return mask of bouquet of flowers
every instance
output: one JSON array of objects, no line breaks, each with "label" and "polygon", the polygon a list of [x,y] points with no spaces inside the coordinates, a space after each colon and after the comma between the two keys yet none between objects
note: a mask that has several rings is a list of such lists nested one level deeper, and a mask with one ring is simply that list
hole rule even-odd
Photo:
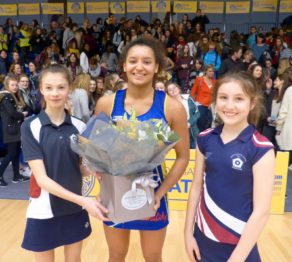
[{"label": "bouquet of flowers", "polygon": [[178,135],[173,132],[165,122],[155,119],[141,122],[136,119],[135,111],[132,111],[131,119],[127,119],[126,115],[121,119],[113,121],[103,113],[93,117],[89,120],[86,130],[79,136],[73,135],[71,138],[71,148],[76,152],[85,160],[85,164],[87,164],[96,171],[102,173],[101,186],[101,196],[102,202],[109,210],[109,218],[114,222],[123,222],[151,216],[155,214],[153,207],[154,188],[158,185],[157,181],[158,177],[152,173],[153,169],[162,163],[167,152],[176,144],[179,139]]}]

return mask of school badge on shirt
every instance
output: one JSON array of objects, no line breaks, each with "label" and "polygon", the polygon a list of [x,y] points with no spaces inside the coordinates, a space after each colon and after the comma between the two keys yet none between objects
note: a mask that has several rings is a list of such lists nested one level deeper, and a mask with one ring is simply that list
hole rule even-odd
[{"label": "school badge on shirt", "polygon": [[231,157],[230,157],[232,161],[232,168],[238,170],[242,171],[242,169],[245,162],[246,164],[246,159],[242,154],[238,153],[231,155]]}]

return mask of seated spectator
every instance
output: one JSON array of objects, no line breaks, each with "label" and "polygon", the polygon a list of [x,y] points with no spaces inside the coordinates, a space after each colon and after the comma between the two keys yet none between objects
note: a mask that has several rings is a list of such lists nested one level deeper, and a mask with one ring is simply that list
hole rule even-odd
[{"label": "seated spectator", "polygon": [[101,97],[103,96],[104,92],[104,78],[102,77],[98,77],[94,80],[96,80],[96,101]]},{"label": "seated spectator", "polygon": [[[89,60],[89,74],[92,75],[90,76],[95,78],[101,75],[105,75],[105,72],[102,72],[102,68],[98,60],[97,56],[92,56]],[[104,71],[106,70],[104,69],[103,69]]]},{"label": "seated spectator", "polygon": [[251,49],[248,49],[244,52],[243,57],[243,61],[242,59],[243,66],[243,70],[245,71],[249,70],[249,68],[251,64],[254,60],[253,53]]},{"label": "seated spectator", "polygon": [[109,73],[113,73],[117,72],[118,66],[118,59],[116,55],[113,50],[113,46],[112,44],[108,44],[106,48],[106,52],[102,55],[100,63],[105,65],[105,67]]},{"label": "seated spectator", "polygon": [[36,108],[33,100],[31,95],[30,84],[28,76],[24,74],[21,74],[19,78],[19,80],[18,84],[19,90],[26,107],[29,109],[30,114],[36,113],[35,110]]},{"label": "seated spectator", "polygon": [[283,49],[280,53],[280,58],[292,58],[292,40],[288,43],[287,48]]},{"label": "seated spectator", "polygon": [[264,62],[263,56],[266,51],[268,51],[268,47],[265,43],[264,39],[264,35],[261,33],[260,32],[257,36],[256,40],[256,44],[253,45],[252,48],[255,59],[261,64]]},{"label": "seated spectator", "polygon": [[42,29],[38,27],[39,28],[36,28],[31,37],[29,41],[29,42],[31,46],[31,52],[30,59],[34,60],[36,56],[40,54],[43,50],[45,48],[46,44],[45,38],[43,34]]},{"label": "seated spectator", "polygon": [[79,64],[79,60],[76,54],[75,53],[71,53],[67,59],[67,67],[72,78],[72,81],[74,81],[77,75],[81,74],[82,73],[82,69],[80,65]]},{"label": "seated spectator", "polygon": [[189,86],[191,87],[193,86],[195,81],[197,77],[200,77],[204,75],[204,66],[203,62],[200,58],[196,58],[194,61],[194,65],[192,66],[189,78]]},{"label": "seated spectator", "polygon": [[69,57],[67,56],[73,53],[76,55],[79,60],[80,56],[80,52],[77,46],[77,39],[76,41],[75,37],[70,37],[72,38],[67,39],[65,52],[65,57]]},{"label": "seated spectator", "polygon": [[211,41],[208,44],[208,51],[204,54],[202,58],[204,63],[204,65],[205,67],[209,65],[214,65],[215,69],[215,74],[216,76],[216,71],[217,73],[220,68],[221,64],[221,59],[220,54],[218,49],[216,49],[216,43],[215,43]]},{"label": "seated spectator", "polygon": [[108,75],[107,75],[104,80],[104,95],[109,95],[114,93],[118,90],[115,89],[116,85],[116,83],[120,81],[121,80],[118,74],[116,73],[112,73]]},{"label": "seated spectator", "polygon": [[8,36],[4,31],[4,29],[2,25],[0,25],[0,50],[3,50],[8,51]]},{"label": "seated spectator", "polygon": [[166,91],[166,87],[164,81],[158,80],[156,80],[154,85],[154,89],[156,90],[165,92]]},{"label": "seated spectator", "polygon": [[271,45],[271,49],[270,51],[272,59],[272,64],[276,69],[278,66],[280,57],[280,53],[285,49],[283,45],[283,41],[281,37],[278,36],[275,40],[275,41],[274,45]]},{"label": "seated spectator", "polygon": [[7,52],[4,50],[0,50],[0,75],[6,75],[7,73],[7,66],[6,62],[7,56]]},{"label": "seated spectator", "polygon": [[17,63],[15,63],[11,65],[9,69],[9,73],[13,74],[16,78],[20,78],[19,77],[23,72],[23,70],[21,64]]},{"label": "seated spectator", "polygon": [[242,70],[243,70],[243,64],[241,60],[240,61],[242,54],[242,47],[238,46],[237,47],[233,47],[230,54],[230,57],[224,60],[222,63],[218,72],[218,78],[222,77],[225,74],[229,72],[238,72]]},{"label": "seated spectator", "polygon": [[189,47],[188,45],[185,45],[178,49],[179,54],[178,58],[175,63],[175,69],[179,86],[182,88],[182,93],[189,93],[190,88],[189,84],[189,80],[190,70],[194,64],[193,57],[190,56]]},{"label": "seated spectator", "polygon": [[92,55],[90,48],[90,45],[86,43],[85,43],[83,47],[83,49],[80,56],[80,65],[83,71],[83,73],[88,73],[89,71],[89,60]]},{"label": "seated spectator", "polygon": [[89,107],[89,95],[90,81],[90,77],[87,73],[83,73],[78,75],[73,83],[73,90],[70,96],[70,103],[71,103],[69,107],[71,110],[71,114],[76,117],[80,119],[86,123],[89,119],[91,114]]},{"label": "seated spectator", "polygon": [[269,72],[269,74],[272,80],[275,80],[276,76],[276,71],[275,67],[272,66],[272,60],[270,59],[266,59],[265,63],[265,67]]}]

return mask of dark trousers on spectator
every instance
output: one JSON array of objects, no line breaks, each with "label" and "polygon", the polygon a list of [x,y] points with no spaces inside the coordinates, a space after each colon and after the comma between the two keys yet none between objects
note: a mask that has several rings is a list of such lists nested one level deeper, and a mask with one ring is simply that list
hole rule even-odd
[{"label": "dark trousers on spectator", "polygon": [[198,109],[200,113],[200,117],[198,118],[197,125],[199,129],[200,132],[204,131],[206,129],[210,128],[212,124],[212,114],[211,110],[207,107],[199,104]]},{"label": "dark trousers on spectator", "polygon": [[19,163],[20,145],[21,145],[20,140],[19,142],[15,142],[9,143],[6,144],[7,152],[6,156],[0,161],[0,178],[2,178],[5,171],[10,162],[12,162],[12,166],[13,170],[14,178],[17,178],[19,175]]}]

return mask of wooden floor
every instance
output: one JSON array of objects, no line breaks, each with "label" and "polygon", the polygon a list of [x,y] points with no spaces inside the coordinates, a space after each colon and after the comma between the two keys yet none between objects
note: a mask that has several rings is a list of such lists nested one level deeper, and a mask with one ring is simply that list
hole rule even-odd
[{"label": "wooden floor", "polygon": [[[0,262],[34,262],[33,254],[24,250],[20,247],[24,230],[25,222],[25,214],[28,202],[27,201],[5,200],[0,200]],[[292,213],[287,213],[284,215],[272,215],[259,241],[259,247],[263,262],[288,262],[292,261]],[[184,250],[183,231],[185,212],[179,211],[171,211],[170,220],[170,224],[168,228],[167,237],[163,254],[164,262],[181,262],[188,261]],[[108,256],[106,243],[101,223],[95,220],[91,219],[93,232],[89,238],[85,241],[82,256],[83,262],[106,262]],[[141,250],[139,247],[139,240],[137,232],[132,233],[130,247],[127,261],[132,262],[143,262]],[[63,254],[62,248],[58,248],[56,254],[56,262],[63,261]]]}]

